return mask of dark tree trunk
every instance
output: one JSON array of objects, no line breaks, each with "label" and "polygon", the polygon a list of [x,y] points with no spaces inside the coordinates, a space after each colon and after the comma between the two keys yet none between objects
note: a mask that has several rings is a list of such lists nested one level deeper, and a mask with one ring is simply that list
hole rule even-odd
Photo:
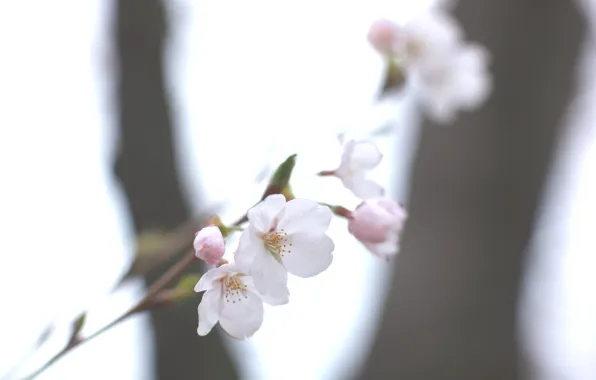
[{"label": "dark tree trunk", "polygon": [[538,200],[563,114],[569,101],[574,68],[584,25],[573,2],[557,0],[460,0],[454,14],[462,21],[469,38],[485,44],[493,54],[492,70],[495,76],[495,89],[488,104],[479,112],[462,116],[452,128],[425,124],[411,183],[410,216],[382,326],[361,379],[444,380],[513,380],[520,376],[519,348],[516,339],[516,306],[523,254],[532,230]]},{"label": "dark tree trunk", "polygon": [[[136,231],[151,229],[170,229],[180,224],[190,216],[182,195],[175,165],[172,132],[172,118],[164,82],[163,54],[167,29],[164,5],[160,0],[119,0],[117,4],[116,35],[120,74],[118,92],[121,151],[116,166],[116,172],[121,180],[128,199]],[[156,368],[159,379],[169,380],[206,378],[233,379],[237,377],[221,342],[221,337],[215,332],[202,339],[196,335],[198,298],[179,306],[151,314],[156,338]],[[155,273],[147,276],[148,283],[155,279]],[[190,243],[194,236],[189,236]]]}]

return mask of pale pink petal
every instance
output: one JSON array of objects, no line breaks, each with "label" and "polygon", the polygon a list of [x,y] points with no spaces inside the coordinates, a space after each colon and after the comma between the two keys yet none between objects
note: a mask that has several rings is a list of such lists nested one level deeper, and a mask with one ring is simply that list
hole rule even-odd
[{"label": "pale pink petal", "polygon": [[254,228],[262,233],[266,232],[274,225],[277,214],[284,208],[286,201],[284,196],[280,194],[274,194],[269,196],[264,200],[253,207],[248,212],[248,218],[251,224]]},{"label": "pale pink petal", "polygon": [[251,336],[262,326],[264,310],[263,303],[258,294],[251,291],[245,291],[245,297],[240,297],[235,300],[230,302],[226,302],[220,315],[219,322],[222,328],[232,337],[238,339],[245,339]]},{"label": "pale pink petal", "polygon": [[368,37],[369,43],[380,53],[387,55],[392,53],[392,48],[395,42],[396,33],[398,29],[396,24],[392,21],[384,19],[374,21],[369,30]]},{"label": "pale pink petal", "polygon": [[376,256],[386,261],[389,261],[391,257],[396,256],[399,251],[399,244],[398,235],[399,234],[395,233],[390,235],[388,239],[382,242],[378,243],[374,243],[362,242],[365,247],[372,253]]},{"label": "pale pink petal", "polygon": [[350,168],[351,158],[356,142],[355,140],[350,140],[344,145],[340,165],[335,172],[337,176],[341,176],[350,175]]},{"label": "pale pink petal", "polygon": [[304,232],[323,233],[328,229],[332,216],[332,212],[328,207],[319,205],[318,203],[311,200],[303,199],[294,199],[287,203],[283,212],[280,216],[277,231],[282,231],[288,234],[292,234],[298,232]]},{"label": "pale pink petal", "polygon": [[213,268],[208,271],[204,274],[203,274],[193,290],[196,292],[207,291],[213,287],[215,282],[223,277],[230,272],[225,268],[227,266],[223,266],[218,268]]},{"label": "pale pink petal", "polygon": [[366,141],[358,141],[353,147],[351,154],[350,161],[350,166],[352,170],[370,170],[375,168],[381,161],[383,156],[377,145],[372,142]]},{"label": "pale pink petal", "polygon": [[289,252],[286,252],[282,258],[283,263],[288,272],[300,277],[305,278],[315,276],[328,268],[333,259],[334,242],[326,235],[321,233],[317,234],[297,233],[288,236],[288,240],[292,245]]},{"label": "pale pink petal", "polygon": [[214,265],[218,263],[223,257],[225,250],[225,242],[221,232],[218,226],[212,225],[200,230],[197,234],[193,243],[195,251],[195,255],[209,264]]},{"label": "pale pink petal", "polygon": [[372,180],[366,179],[362,173],[353,177],[342,179],[344,186],[352,191],[354,195],[359,198],[364,199],[382,197],[384,194],[384,188],[376,182]]},{"label": "pale pink petal", "polygon": [[280,305],[288,303],[289,299],[289,291],[287,285],[287,271],[279,261],[270,253],[264,249],[256,254],[252,264],[250,274],[254,281],[255,286],[258,291],[268,303],[275,305]]},{"label": "pale pink petal", "polygon": [[407,49],[411,46],[416,46],[413,52],[409,51],[408,59],[419,65],[433,65],[440,64],[440,60],[460,43],[463,36],[463,32],[457,21],[447,13],[442,11],[433,10],[429,12],[423,12],[409,21],[402,29],[401,39],[398,43],[402,49]]},{"label": "pale pink petal", "polygon": [[197,331],[198,335],[203,336],[207,335],[212,329],[214,325],[218,322],[223,305],[222,290],[222,286],[220,282],[219,285],[210,289],[204,293],[198,308],[198,326]]},{"label": "pale pink petal", "polygon": [[491,77],[488,73],[489,55],[488,51],[483,46],[476,44],[467,44],[459,53],[457,65],[458,69],[456,83],[453,87],[458,89],[458,102],[461,108],[465,110],[473,110],[485,102],[492,89],[492,82]]},{"label": "pale pink petal", "polygon": [[383,259],[387,259],[398,252],[399,237],[406,221],[407,217],[407,213],[403,207],[391,199],[387,198],[380,198],[376,199],[369,199],[363,202],[352,212],[351,217],[348,221],[348,231],[371,251],[375,255]]}]

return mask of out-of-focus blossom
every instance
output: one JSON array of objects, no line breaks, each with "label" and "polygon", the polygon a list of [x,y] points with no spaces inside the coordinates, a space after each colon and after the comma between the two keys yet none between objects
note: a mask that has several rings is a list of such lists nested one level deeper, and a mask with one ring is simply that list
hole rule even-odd
[{"label": "out-of-focus blossom", "polygon": [[[379,20],[372,24],[369,36],[372,45],[389,60],[390,65],[403,67],[406,77],[417,91],[422,103],[431,119],[441,123],[447,123],[452,121],[458,110],[472,110],[484,103],[492,87],[492,80],[488,72],[489,55],[485,48],[477,44],[464,43],[462,30],[456,20],[446,13],[437,9],[433,9],[414,18],[404,25],[394,24],[392,30],[387,20]],[[392,39],[388,36],[393,29]]]},{"label": "out-of-focus blossom", "polygon": [[264,310],[263,302],[255,288],[251,277],[243,273],[233,264],[227,264],[210,270],[201,277],[194,290],[198,292],[205,292],[198,308],[198,324],[197,333],[201,336],[207,335],[217,323],[232,337],[238,339],[244,339],[253,335],[262,326]]},{"label": "out-of-focus blossom", "polygon": [[413,74],[414,87],[419,88],[419,95],[430,118],[438,123],[448,123],[453,121],[458,110],[470,111],[476,109],[487,99],[492,86],[491,79],[486,70],[489,59],[489,54],[482,46],[475,44],[469,44],[464,46],[452,55],[445,57],[442,65],[437,65],[433,68],[429,67],[424,70],[419,70]]},{"label": "out-of-focus blossom", "polygon": [[362,199],[379,197],[384,194],[384,190],[380,185],[373,181],[366,178],[366,174],[371,170],[378,166],[382,158],[382,154],[374,142],[366,141],[357,141],[351,140],[345,145],[340,164],[338,168],[334,170],[321,172],[320,175],[332,175],[340,178],[345,187],[349,189],[358,197]]},{"label": "out-of-focus blossom", "polygon": [[382,54],[389,55],[393,52],[395,38],[398,28],[396,24],[392,21],[384,19],[381,19],[374,22],[369,29],[368,38],[369,43],[378,51]]},{"label": "out-of-focus blossom", "polygon": [[279,305],[287,303],[289,299],[289,292],[287,286],[287,272],[305,278],[314,276],[328,268],[333,258],[334,242],[325,234],[331,222],[332,212],[328,207],[324,207],[311,200],[301,199],[294,199],[286,203],[285,196],[274,193],[248,211],[249,224],[242,234],[237,252],[235,254],[236,262],[243,268],[248,268],[257,289],[262,296],[264,301],[273,305]]},{"label": "out-of-focus blossom", "polygon": [[200,230],[196,235],[194,242],[195,255],[209,264],[214,265],[218,263],[223,257],[225,250],[225,242],[219,227],[212,225]]},{"label": "out-of-focus blossom", "polygon": [[363,201],[351,214],[348,220],[348,224],[349,232],[354,236],[370,251],[377,256],[385,260],[389,260],[393,256],[397,254],[399,249],[399,238],[407,216],[405,209],[394,201],[388,198],[377,198]]}]

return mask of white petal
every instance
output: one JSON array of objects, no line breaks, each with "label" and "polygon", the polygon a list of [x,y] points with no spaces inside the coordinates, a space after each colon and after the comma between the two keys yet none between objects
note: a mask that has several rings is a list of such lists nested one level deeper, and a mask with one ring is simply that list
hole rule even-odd
[{"label": "white petal", "polygon": [[476,44],[469,44],[462,48],[457,58],[456,65],[456,75],[454,87],[457,89],[457,94],[458,102],[463,110],[471,110],[484,103],[490,92],[492,87],[491,78],[487,70],[489,59],[489,55],[485,48]]},{"label": "white petal", "polygon": [[268,232],[275,220],[278,214],[284,207],[286,203],[285,197],[280,194],[274,194],[269,196],[264,200],[250,209],[247,214],[250,223],[254,228],[262,233]]},{"label": "white petal", "polygon": [[351,190],[354,194],[356,196],[362,199],[369,199],[382,197],[384,194],[384,188],[373,180],[366,179],[363,175],[359,175],[343,181],[345,187]]},{"label": "white petal", "polygon": [[257,232],[255,227],[251,224],[243,231],[239,241],[238,247],[234,255],[235,262],[242,272],[248,273],[254,259],[256,252],[263,247],[263,240],[257,237]]},{"label": "white petal", "polygon": [[198,317],[199,319],[197,331],[198,335],[203,336],[207,335],[212,329],[214,325],[218,322],[223,305],[222,288],[222,284],[206,291],[203,296],[198,308]]},{"label": "white petal", "polygon": [[340,165],[335,172],[338,176],[342,177],[350,174],[350,165],[352,153],[356,142],[355,140],[350,140],[344,145]]},{"label": "white petal", "polygon": [[246,298],[240,298],[234,302],[224,302],[224,306],[219,319],[221,327],[232,337],[238,339],[244,339],[253,335],[262,325],[264,312],[263,303],[259,296],[255,293],[251,291],[246,291]]},{"label": "white petal", "polygon": [[287,203],[285,209],[281,215],[277,230],[283,229],[286,233],[291,234],[301,232],[323,233],[328,229],[332,216],[332,212],[328,207],[320,205],[312,200],[302,199],[294,199]]},{"label": "white petal", "polygon": [[250,273],[253,279],[256,288],[266,302],[273,305],[282,305],[289,302],[289,291],[287,285],[287,272],[283,265],[279,262],[268,252],[263,247],[262,251],[257,253],[252,264]]},{"label": "white petal", "polygon": [[224,276],[230,271],[226,269],[226,265],[218,268],[213,268],[201,276],[200,280],[199,280],[194,289],[195,292],[199,292],[211,290],[215,282]]},{"label": "white petal", "polygon": [[373,142],[365,141],[360,141],[354,144],[350,159],[350,166],[352,171],[363,170],[370,170],[375,168],[380,162],[382,158],[382,154],[378,147]]},{"label": "white petal", "polygon": [[283,263],[288,272],[300,277],[306,278],[314,276],[327,269],[334,258],[331,253],[334,249],[334,243],[327,235],[321,234],[316,235],[304,234],[295,234],[289,236],[288,241],[292,243],[291,252],[285,254],[282,258]]}]

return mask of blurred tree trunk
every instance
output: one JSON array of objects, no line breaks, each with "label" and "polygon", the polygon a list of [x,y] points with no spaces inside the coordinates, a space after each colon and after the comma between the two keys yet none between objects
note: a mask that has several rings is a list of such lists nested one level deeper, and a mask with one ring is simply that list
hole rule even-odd
[{"label": "blurred tree trunk", "polygon": [[460,0],[454,14],[463,22],[467,36],[486,45],[493,55],[492,69],[495,76],[495,89],[488,104],[477,113],[463,115],[453,128],[425,124],[411,185],[410,216],[382,324],[362,379],[451,380],[512,380],[520,377],[519,349],[516,340],[516,306],[523,254],[532,229],[538,200],[562,117],[570,98],[573,73],[584,25],[573,2],[558,0]]},{"label": "blurred tree trunk", "polygon": [[[116,164],[116,171],[121,180],[128,199],[136,230],[141,231],[148,229],[170,229],[180,224],[190,216],[181,192],[174,157],[171,114],[164,79],[163,55],[167,29],[164,5],[160,0],[118,0],[115,27],[119,69],[119,80],[118,95],[121,151]],[[215,332],[200,340],[196,333],[198,297],[184,305],[151,314],[156,336],[156,364],[157,378],[170,380],[200,378],[233,379],[237,377],[223,346],[219,335]],[[157,277],[156,273],[147,275],[147,281],[151,282]],[[194,236],[189,236],[190,243]]]}]

